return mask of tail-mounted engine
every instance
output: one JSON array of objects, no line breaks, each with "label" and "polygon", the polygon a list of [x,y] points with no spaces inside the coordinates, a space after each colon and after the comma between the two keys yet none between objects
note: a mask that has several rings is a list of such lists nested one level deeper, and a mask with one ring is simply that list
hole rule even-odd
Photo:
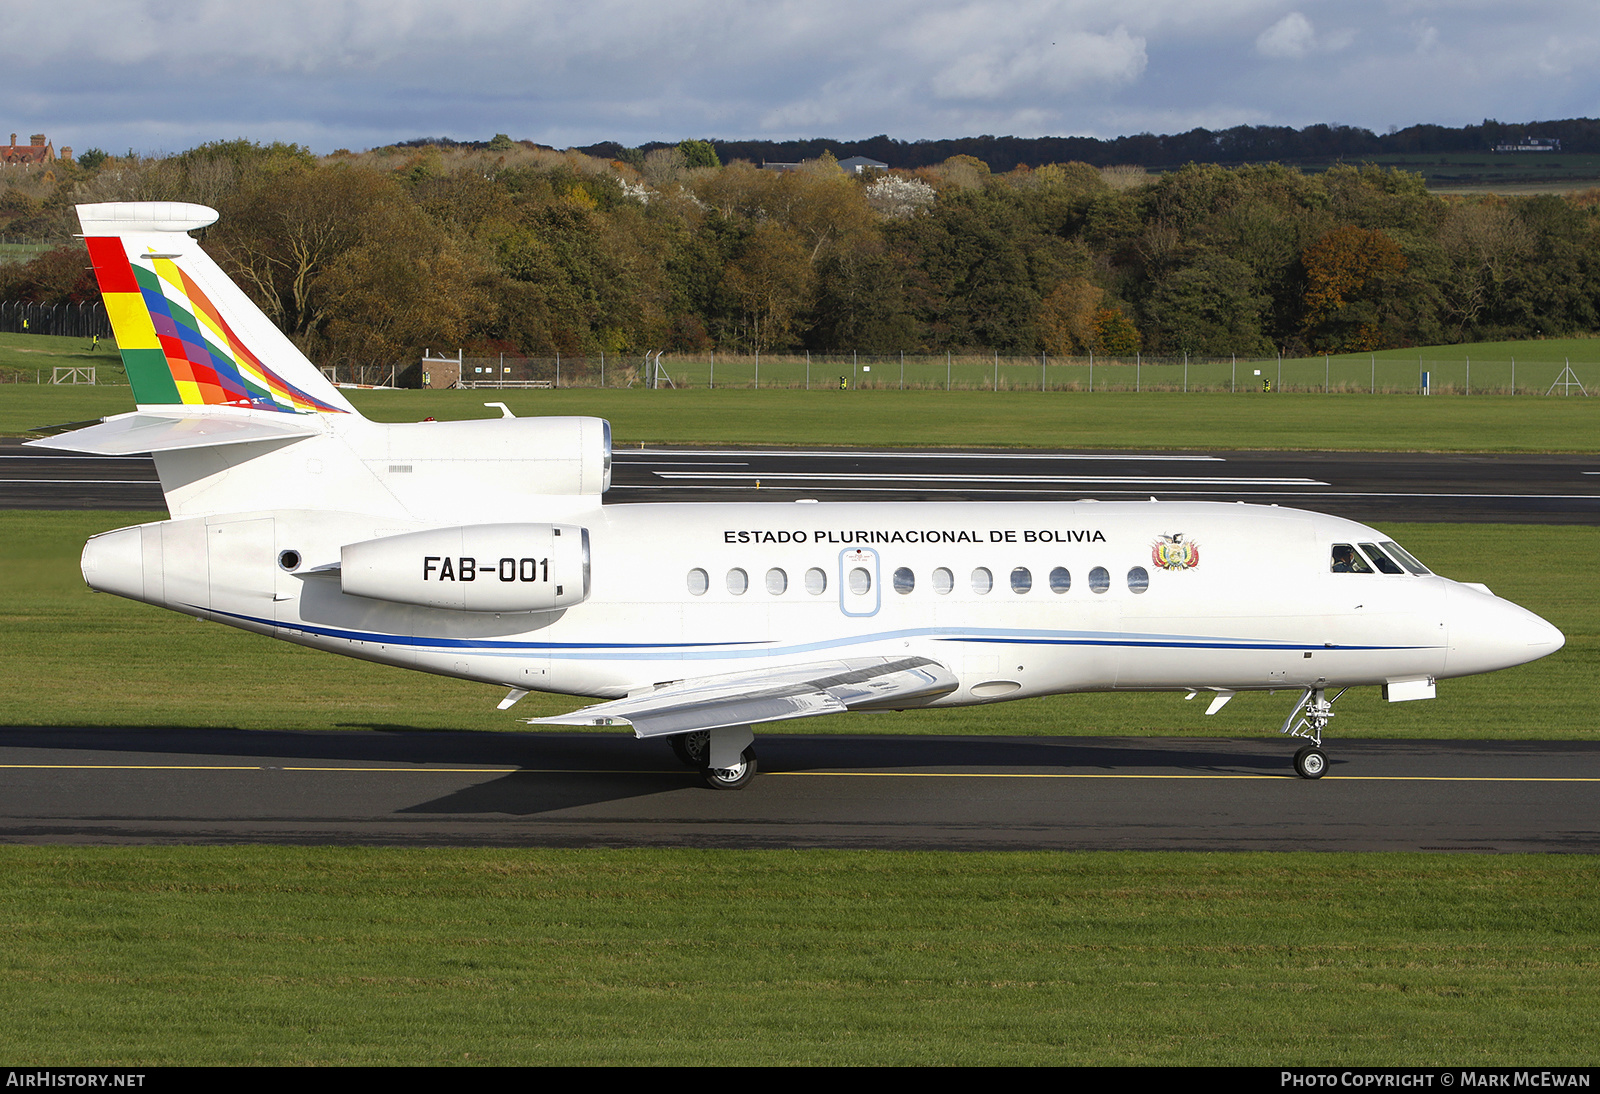
[{"label": "tail-mounted engine", "polygon": [[342,547],[341,591],[353,595],[426,607],[479,612],[531,612],[567,609],[588,599],[590,587],[590,556],[588,530],[577,526],[546,524],[493,524],[434,529],[369,540]]}]

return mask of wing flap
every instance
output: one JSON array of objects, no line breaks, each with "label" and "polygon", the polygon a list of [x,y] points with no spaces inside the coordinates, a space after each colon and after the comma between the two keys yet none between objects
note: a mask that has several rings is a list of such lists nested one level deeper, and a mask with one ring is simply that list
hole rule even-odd
[{"label": "wing flap", "polygon": [[959,685],[950,669],[926,657],[879,657],[834,660],[775,670],[765,670],[673,682],[636,695],[587,707],[563,716],[527,720],[528,724],[581,725],[631,724],[639,737],[663,736],[695,731],[840,713],[854,709],[880,709],[914,704],[950,693]]}]

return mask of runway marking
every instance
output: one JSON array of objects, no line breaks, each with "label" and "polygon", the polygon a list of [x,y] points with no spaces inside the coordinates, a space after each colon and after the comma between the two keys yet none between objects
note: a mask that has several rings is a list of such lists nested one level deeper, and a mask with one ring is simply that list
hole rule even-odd
[{"label": "runway marking", "polygon": [[1226,457],[1210,455],[1172,454],[1003,453],[962,451],[942,452],[899,451],[890,449],[864,450],[780,450],[768,451],[750,450],[616,449],[613,458],[636,455],[689,456],[710,456],[825,457],[891,459],[948,459],[1015,460],[1147,461],[1158,462],[1226,462]]},{"label": "runway marking", "polygon": [[[1506,499],[1569,501],[1600,501],[1600,494],[1562,494],[1415,492],[1257,490],[1253,491],[1205,490],[1175,490],[1163,488],[1159,492],[1168,496],[1217,496],[1339,498],[1417,498]],[[614,483],[611,490],[646,490],[755,491],[752,485],[686,484],[668,484],[656,483],[636,484]],[[1010,494],[1022,492],[1080,494],[1085,490],[1046,489],[1028,490],[1024,485],[1014,488],[957,488],[919,487],[917,493],[988,494]],[[890,487],[843,486],[818,484],[818,488],[835,493],[850,492],[879,493]],[[1148,496],[1151,490],[1098,489],[1091,492],[1101,494]],[[803,484],[774,486],[773,490],[800,490],[806,488]],[[949,481],[950,477],[938,476],[934,481]],[[744,476],[764,480],[770,476]],[[1205,480],[1188,479],[1179,481],[1196,482]],[[1023,482],[1045,480],[1018,479]]]},{"label": "runway marking", "polygon": [[1108,476],[981,475],[967,474],[925,475],[921,474],[744,472],[681,472],[655,471],[655,475],[663,479],[750,480],[818,482],[825,481],[867,481],[891,483],[959,482],[996,483],[1088,484],[1103,483],[1169,485],[1268,486],[1325,486],[1330,484],[1309,478],[1224,478],[1206,477]]},{"label": "runway marking", "polygon": [[146,462],[150,462],[152,457],[145,455],[93,455],[89,454],[73,455],[56,455],[12,453],[2,453],[0,459],[35,460],[88,460],[92,461],[115,460],[130,460]]},{"label": "runway marking", "polygon": [[113,764],[0,764],[0,770],[201,770],[224,771],[258,771],[266,769],[260,766],[234,765],[153,765]]},{"label": "runway marking", "polygon": [[[686,776],[694,774],[690,769],[551,769],[516,767],[494,767],[376,766],[342,767],[285,765],[0,764],[0,770],[210,771],[253,772],[278,771],[306,773],[514,774],[567,775],[629,775]],[[975,772],[837,771],[764,771],[763,776],[899,778],[1002,779],[1300,780],[1291,773],[1165,773]],[[1494,783],[1600,783],[1600,777],[1478,776],[1330,775],[1319,781],[1467,782]]]},{"label": "runway marking", "polygon": [[49,484],[53,485],[66,484],[87,484],[144,485],[159,486],[158,479],[127,480],[83,479],[79,478],[70,479],[21,478],[15,479],[0,479],[0,484]]},{"label": "runway marking", "polygon": [[[762,775],[829,776],[854,777],[1016,779],[1112,779],[1269,780],[1286,779],[1302,781],[1292,773],[1184,774],[1125,773],[981,773],[813,771],[762,771]],[[1400,776],[1329,775],[1317,781],[1351,781],[1535,783],[1600,783],[1600,777],[1544,777]]]}]

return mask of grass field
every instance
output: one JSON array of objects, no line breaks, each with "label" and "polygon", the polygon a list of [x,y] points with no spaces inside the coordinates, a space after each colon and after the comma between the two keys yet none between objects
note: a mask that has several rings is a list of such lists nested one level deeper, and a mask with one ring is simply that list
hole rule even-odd
[{"label": "grass field", "polygon": [[9,1063],[132,1066],[152,1064],[303,1064],[1420,1065],[1593,1065],[1600,1000],[1600,861],[1574,856],[1313,855],[780,852],[0,847],[0,1039]]},{"label": "grass field", "polygon": [[1497,154],[1485,150],[1476,152],[1444,152],[1378,155],[1369,158],[1377,166],[1415,172],[1423,175],[1430,190],[1463,193],[1490,192],[1508,194],[1571,192],[1600,186],[1600,155],[1570,152]]},{"label": "grass field", "polygon": [[[999,392],[726,390],[661,391],[576,389],[556,391],[358,391],[350,394],[364,414],[385,422],[494,416],[482,403],[503,400],[519,415],[576,414],[604,416],[612,423],[617,447],[651,444],[768,444],[804,446],[989,447],[1158,450],[1188,448],[1457,451],[1600,451],[1600,399],[1491,396],[1418,398],[1393,396],[1280,394],[1263,395]],[[127,388],[0,385],[0,436],[55,423],[89,420],[133,409]]]},{"label": "grass field", "polygon": [[[128,396],[126,374],[114,341],[103,340],[98,350],[91,351],[88,339],[82,338],[10,333],[0,333],[0,384],[49,384],[54,367],[95,368],[98,385],[122,384],[124,399]],[[9,388],[0,387],[0,397],[11,394]]]}]

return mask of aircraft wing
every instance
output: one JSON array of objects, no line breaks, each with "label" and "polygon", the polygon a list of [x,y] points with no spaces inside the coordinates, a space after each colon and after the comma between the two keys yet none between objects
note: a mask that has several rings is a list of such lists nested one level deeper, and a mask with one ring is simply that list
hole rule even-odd
[{"label": "aircraft wing", "polygon": [[945,695],[957,689],[958,680],[948,667],[924,657],[877,657],[832,660],[777,670],[765,670],[673,682],[624,698],[590,706],[563,716],[525,720],[530,724],[579,725],[631,724],[640,738],[870,709],[892,709]]}]

